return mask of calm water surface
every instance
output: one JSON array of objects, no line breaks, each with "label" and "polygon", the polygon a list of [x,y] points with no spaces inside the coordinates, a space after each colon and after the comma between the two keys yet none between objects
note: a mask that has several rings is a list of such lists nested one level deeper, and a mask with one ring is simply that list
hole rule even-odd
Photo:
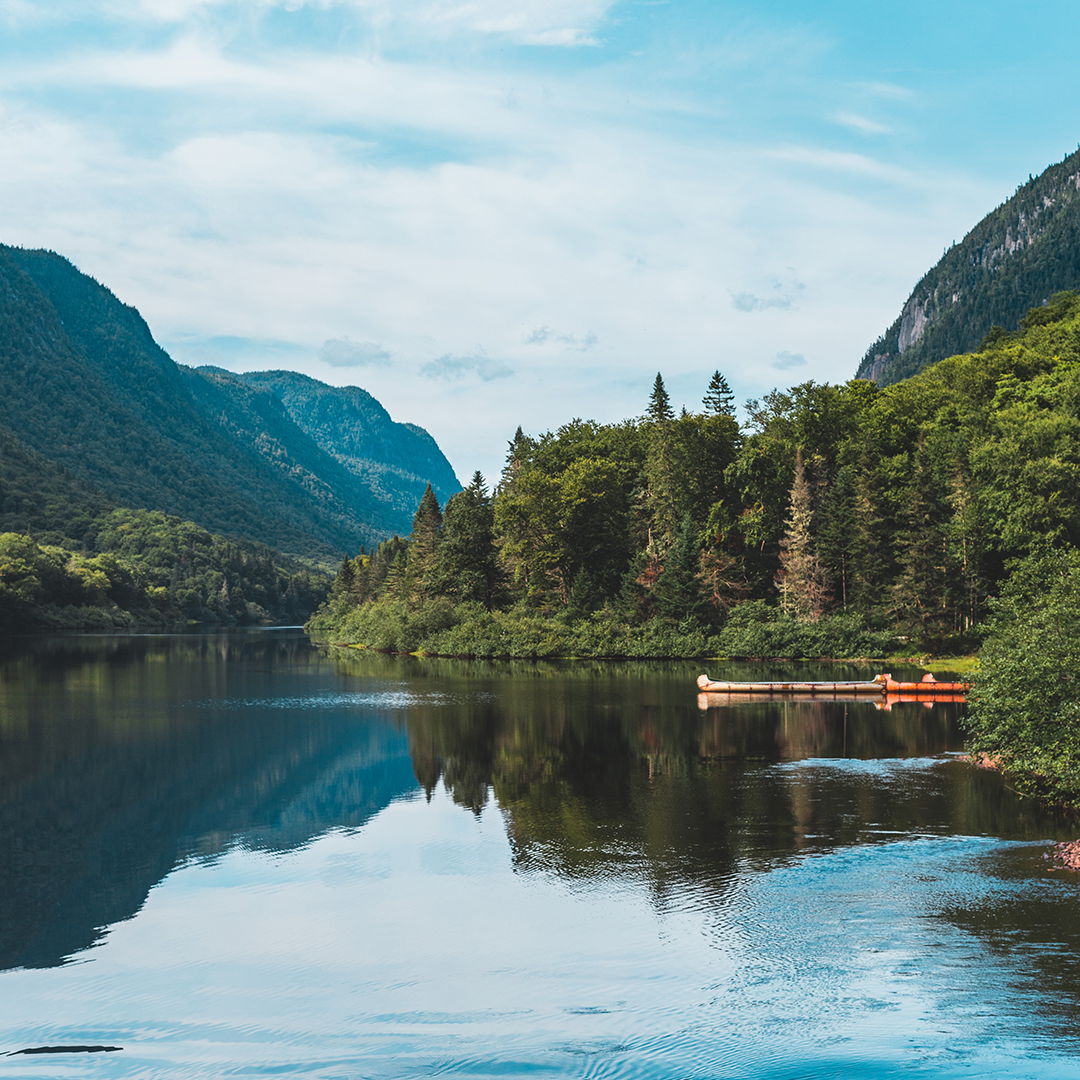
[{"label": "calm water surface", "polygon": [[[0,1057],[0,1077],[515,1077],[1080,1077],[1080,876],[1051,870],[1047,843],[1080,834],[1080,825],[1041,813],[990,775],[959,762],[959,706],[767,703],[699,710],[692,665],[429,662],[318,651],[296,630],[206,636],[65,638],[13,644],[0,654],[0,1052],[51,1045],[122,1045],[116,1053]],[[712,666],[715,677],[860,677],[859,668]]]}]

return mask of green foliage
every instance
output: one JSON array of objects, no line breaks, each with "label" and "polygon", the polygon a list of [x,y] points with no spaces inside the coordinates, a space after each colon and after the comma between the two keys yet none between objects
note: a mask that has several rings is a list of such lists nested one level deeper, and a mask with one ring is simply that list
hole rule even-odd
[{"label": "green foliage", "polygon": [[[1012,197],[981,220],[959,244],[954,244],[917,284],[900,315],[886,333],[868,349],[857,373],[885,385],[899,382],[948,356],[1000,346],[1010,336],[1006,328],[1028,329],[1072,314],[1060,290],[1080,289],[1080,194],[1074,182],[1080,165],[1079,150],[1020,187]],[[911,331],[918,321],[925,325],[920,337],[912,343]],[[902,335],[906,328],[905,349],[900,349]]]},{"label": "green foliage", "polygon": [[192,622],[216,624],[256,624],[273,621],[297,622],[307,617],[327,590],[327,578],[260,545],[226,540],[192,524],[155,512],[117,509],[95,520],[90,531],[97,554],[51,545],[39,545],[28,535],[9,532],[0,534],[0,630],[84,629],[141,626],[185,626]]},{"label": "green foliage", "polygon": [[1056,801],[1080,804],[1080,552],[1074,550],[1037,552],[1016,565],[998,599],[994,602],[965,723],[969,729],[971,751],[1002,767],[1022,791]]},{"label": "green foliage", "polygon": [[[372,561],[370,605],[350,640],[473,655],[633,655],[687,655],[688,648],[746,656],[882,656],[897,650],[939,654],[977,648],[980,624],[1009,564],[1045,547],[1080,548],[1080,299],[1070,293],[1034,313],[1019,332],[998,337],[977,354],[952,357],[885,391],[862,379],[831,387],[810,381],[748,403],[746,431],[726,411],[721,377],[713,376],[704,413],[675,415],[660,377],[643,418],[611,426],[576,420],[534,439],[517,431],[492,503],[476,485],[449,501],[438,535],[430,599],[442,600],[439,630],[425,629],[424,602],[395,583],[422,554],[417,540],[386,542]],[[337,638],[349,619],[335,608],[312,622],[318,633]],[[457,507],[477,516],[478,525],[452,524]]]},{"label": "green foliage", "polygon": [[[428,478],[447,496],[460,489],[449,465],[428,434],[412,425],[395,424],[375,400],[356,388],[332,388],[303,377],[271,372],[242,376],[209,367],[196,371],[176,365],[155,342],[140,315],[55,253],[0,246],[0,456],[0,480],[4,480],[6,448],[15,439],[25,464],[33,454],[54,463],[48,485],[68,499],[79,485],[103,502],[160,510],[192,521],[218,534],[257,540],[302,556],[326,561],[404,530]],[[10,512],[50,513],[64,537],[83,538],[70,514],[54,513],[31,485],[0,492]],[[38,528],[10,519],[6,528]]]}]

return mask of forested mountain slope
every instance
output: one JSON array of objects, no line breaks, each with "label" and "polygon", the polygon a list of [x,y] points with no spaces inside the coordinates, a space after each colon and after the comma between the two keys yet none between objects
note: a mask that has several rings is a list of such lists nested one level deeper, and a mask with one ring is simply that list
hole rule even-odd
[{"label": "forested mountain slope", "polygon": [[[25,445],[117,504],[172,513],[223,535],[261,541],[288,552],[323,557],[369,545],[393,532],[407,530],[410,516],[400,505],[414,502],[414,480],[395,487],[397,459],[377,488],[337,461],[291,419],[274,395],[218,372],[199,374],[180,368],[156,343],[140,314],[57,254],[0,246],[0,422]],[[423,475],[423,461],[412,470]]]},{"label": "forested mountain slope", "polygon": [[383,491],[410,519],[429,481],[439,499],[444,501],[462,488],[449,462],[428,432],[413,424],[395,423],[380,403],[366,391],[355,386],[332,387],[299,373],[284,371],[247,372],[237,377],[248,383],[273,392],[281,401],[292,420],[322,448],[377,490]]},{"label": "forested mountain slope", "polygon": [[1015,195],[985,217],[919,281],[891,328],[869,348],[858,369],[858,377],[871,379],[883,386],[897,382],[946,357],[975,350],[994,325],[1015,331],[1026,311],[1047,301],[1055,293],[1080,287],[1080,149],[1019,188]]}]

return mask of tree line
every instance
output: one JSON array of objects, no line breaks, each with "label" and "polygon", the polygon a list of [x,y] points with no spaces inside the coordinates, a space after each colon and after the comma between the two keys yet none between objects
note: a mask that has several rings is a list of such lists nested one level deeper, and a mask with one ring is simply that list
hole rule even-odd
[{"label": "tree line", "polygon": [[993,328],[976,352],[947,359],[885,390],[860,378],[837,386],[809,381],[746,403],[741,424],[726,377],[715,371],[698,410],[675,412],[659,373],[640,417],[611,425],[576,419],[534,438],[518,430],[508,446],[505,468],[491,492],[479,474],[442,509],[430,490],[424,494],[409,537],[396,537],[343,563],[327,603],[310,625],[319,635],[389,649],[480,655],[882,655],[894,650],[945,652],[977,646],[988,603],[1014,565],[1037,550],[1080,547],[1080,297],[1066,292],[1028,313],[1015,334]]},{"label": "tree line", "polygon": [[228,625],[279,622],[298,623],[309,616],[326,594],[331,576],[281,555],[264,545],[219,537],[196,525],[155,511],[115,509],[91,519],[93,548],[39,542],[26,533],[0,532],[0,631],[67,629],[121,629],[131,627],[186,627],[189,623]]}]

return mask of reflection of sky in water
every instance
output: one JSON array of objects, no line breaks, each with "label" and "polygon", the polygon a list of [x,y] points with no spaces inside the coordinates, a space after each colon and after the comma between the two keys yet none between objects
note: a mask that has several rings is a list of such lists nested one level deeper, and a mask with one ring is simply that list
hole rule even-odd
[{"label": "reflection of sky in water", "polygon": [[955,712],[849,710],[827,703],[697,711],[691,670],[674,666],[483,666],[374,657],[321,659],[301,639],[227,636],[170,643],[80,646],[67,659],[58,645],[46,665],[4,668],[0,686],[0,881],[0,958],[37,967],[0,972],[0,1051],[50,1044],[122,1044],[120,1055],[1,1059],[2,1077],[417,1076],[727,1077],[1074,1076],[1080,930],[1075,923],[1076,876],[1047,873],[1045,839],[1066,828],[1020,804],[996,778],[955,761]]},{"label": "reflection of sky in water", "polygon": [[[893,1076],[1076,1076],[1069,1048],[1048,1043],[1010,965],[940,916],[944,909],[1022,894],[1030,885],[986,874],[988,862],[1033,849],[988,839],[932,838],[800,856],[767,871],[742,867],[726,899],[688,889],[657,908],[645,883],[631,875],[572,884],[548,873],[514,873],[503,817],[496,808],[475,816],[453,805],[440,789],[430,804],[419,797],[394,802],[358,832],[333,832],[284,857],[237,850],[210,864],[188,865],[154,888],[138,917],[113,927],[104,945],[65,968],[2,975],[4,1044],[113,1040],[127,1048],[108,1062],[70,1058],[48,1063],[49,1075],[186,1076],[286,1074],[324,1077],[437,1075],[678,1076]],[[43,1076],[39,1062],[6,1063],[5,1076]],[[1062,878],[1041,887],[1072,893],[1073,881]]]},{"label": "reflection of sky in water", "polygon": [[327,692],[296,697],[281,697],[246,699],[234,698],[215,698],[186,702],[183,707],[228,710],[293,710],[370,709],[400,710],[412,707],[463,704],[493,700],[494,695],[480,692],[456,694],[437,692],[416,692],[403,689],[353,693]]}]

